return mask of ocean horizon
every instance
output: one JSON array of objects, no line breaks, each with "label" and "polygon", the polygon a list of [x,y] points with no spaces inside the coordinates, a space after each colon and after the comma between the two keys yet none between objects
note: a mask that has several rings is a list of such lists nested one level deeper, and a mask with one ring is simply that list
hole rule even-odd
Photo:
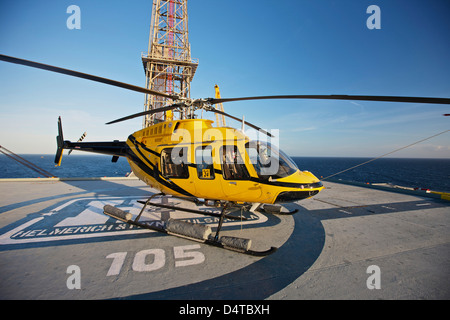
[{"label": "ocean horizon", "polygon": [[[295,157],[291,157],[302,171],[310,171],[320,179],[325,179],[330,176],[353,167],[357,167],[334,176],[331,178],[347,181],[366,183],[387,183],[404,187],[429,189],[435,191],[450,192],[450,159],[442,158],[380,158],[363,165],[359,165],[375,158],[361,157]],[[130,166],[125,158],[121,158],[115,163],[111,162],[112,156],[93,154],[78,154],[64,155],[60,167],[55,167],[53,154],[20,154],[21,157],[57,177],[126,177],[131,171]],[[5,155],[0,154],[0,178],[35,178],[44,176],[11,159]]]}]

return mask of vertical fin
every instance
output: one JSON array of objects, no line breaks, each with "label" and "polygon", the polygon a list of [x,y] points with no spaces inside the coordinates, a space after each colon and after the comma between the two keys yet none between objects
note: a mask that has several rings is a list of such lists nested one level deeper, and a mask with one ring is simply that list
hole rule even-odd
[{"label": "vertical fin", "polygon": [[64,143],[64,141],[62,127],[61,117],[59,117],[58,120],[58,136],[56,137],[57,143],[57,149],[54,162],[55,162],[55,166],[60,166],[62,158]]}]

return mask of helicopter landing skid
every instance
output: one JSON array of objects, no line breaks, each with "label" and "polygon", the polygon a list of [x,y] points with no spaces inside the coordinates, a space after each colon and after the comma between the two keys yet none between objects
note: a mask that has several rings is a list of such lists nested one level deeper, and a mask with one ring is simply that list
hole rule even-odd
[{"label": "helicopter landing skid", "polygon": [[[149,201],[153,196],[145,202],[143,201],[137,201],[143,203],[144,207],[135,219],[131,219],[129,214],[117,208],[108,205],[104,206],[104,213],[112,217],[132,225],[151,230],[175,236],[202,243],[216,247],[254,256],[266,256],[276,251],[276,246],[264,251],[256,251],[250,249],[251,244],[251,240],[247,239],[227,236],[218,237],[220,232],[224,218],[241,219],[240,217],[230,216],[226,214],[227,205],[224,206],[220,214],[206,212],[206,215],[219,216],[219,223],[215,235],[213,235],[210,227],[206,225],[186,222],[181,220],[169,219],[165,224],[160,226],[139,221],[141,215],[146,205],[156,205]],[[184,208],[179,208],[160,204],[156,204],[157,207],[170,208],[177,210],[185,211],[195,213],[205,214],[205,212]]]},{"label": "helicopter landing skid", "polygon": [[[144,204],[144,208],[145,210],[145,206],[149,205],[158,207],[163,208],[182,211],[198,214],[216,217],[220,218],[221,214],[216,213],[212,212],[196,210],[192,209],[177,207],[172,206],[163,204],[146,201],[137,200],[138,203]],[[248,219],[245,217],[241,216],[239,217],[226,214],[224,217],[229,219],[246,221]]]}]

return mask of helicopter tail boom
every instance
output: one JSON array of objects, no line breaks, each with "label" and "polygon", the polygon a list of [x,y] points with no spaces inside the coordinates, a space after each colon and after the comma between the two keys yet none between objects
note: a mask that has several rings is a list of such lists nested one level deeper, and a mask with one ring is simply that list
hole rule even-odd
[{"label": "helicopter tail boom", "polygon": [[128,149],[129,149],[125,141],[113,140],[115,141],[97,142],[78,142],[64,141],[63,134],[61,118],[60,116],[58,119],[58,136],[56,137],[57,143],[57,149],[54,162],[56,166],[60,166],[64,149],[71,150],[77,150],[81,151],[97,153],[102,154],[109,155],[113,156],[112,162],[116,162],[119,156],[123,156],[127,157],[129,154]]}]

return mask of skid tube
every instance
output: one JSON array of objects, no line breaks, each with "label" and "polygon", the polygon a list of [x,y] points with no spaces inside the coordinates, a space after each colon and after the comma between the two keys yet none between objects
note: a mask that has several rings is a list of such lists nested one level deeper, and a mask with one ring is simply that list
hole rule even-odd
[{"label": "skid tube", "polygon": [[[264,251],[257,251],[242,247],[230,245],[229,243],[220,242],[224,238],[231,238],[238,242],[250,243],[251,241],[247,239],[228,237],[219,238],[219,235],[224,218],[228,218],[240,220],[240,217],[228,216],[226,213],[227,205],[224,206],[220,214],[206,212],[184,208],[179,208],[158,204],[155,206],[165,208],[169,207],[171,209],[203,214],[219,217],[219,223],[215,235],[208,235],[207,238],[202,238],[192,237],[185,234],[179,234],[175,232],[172,232],[165,227],[139,222],[139,220],[147,204],[148,205],[155,205],[149,201],[160,194],[153,194],[146,202],[137,200],[139,203],[143,203],[144,205],[137,217],[134,219],[129,219],[126,213],[119,209],[108,205],[104,207],[104,213],[112,217],[132,225],[166,234],[175,236],[202,243],[216,247],[253,256],[266,256],[273,253],[277,250],[276,246]],[[184,222],[181,220],[175,220],[173,221]],[[112,208],[115,212],[111,212]],[[118,211],[120,215],[116,215]]]},{"label": "skid tube", "polygon": [[[137,200],[138,203],[144,204],[144,208],[146,207],[145,206],[149,205],[157,207],[169,209],[183,211],[198,214],[216,217],[220,218],[221,215],[217,213],[197,210],[185,208],[176,207],[168,205],[161,204],[149,202],[150,201],[145,201]],[[240,220],[245,221],[248,219],[245,217],[238,217],[226,214],[224,217],[233,220]]]}]

